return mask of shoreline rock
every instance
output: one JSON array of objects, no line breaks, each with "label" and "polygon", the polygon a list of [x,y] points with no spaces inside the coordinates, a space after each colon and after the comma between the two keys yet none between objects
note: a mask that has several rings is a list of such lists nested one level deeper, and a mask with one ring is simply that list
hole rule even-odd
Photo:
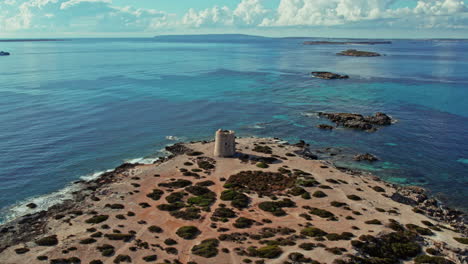
[{"label": "shoreline rock", "polygon": [[337,54],[337,55],[344,56],[364,57],[378,57],[382,55],[376,52],[361,51],[353,49],[349,49],[338,53]]},{"label": "shoreline rock", "polygon": [[317,125],[317,128],[324,130],[333,130],[334,128],[333,126],[325,124],[321,124]]},{"label": "shoreline rock", "polygon": [[360,154],[355,156],[354,159],[356,161],[365,161],[374,162],[380,160],[377,157],[371,154],[367,153],[363,154]]},{"label": "shoreline rock", "polygon": [[347,75],[342,75],[334,73],[328,72],[312,72],[311,74],[315,77],[317,78],[329,80],[336,79],[349,79],[349,76]]}]

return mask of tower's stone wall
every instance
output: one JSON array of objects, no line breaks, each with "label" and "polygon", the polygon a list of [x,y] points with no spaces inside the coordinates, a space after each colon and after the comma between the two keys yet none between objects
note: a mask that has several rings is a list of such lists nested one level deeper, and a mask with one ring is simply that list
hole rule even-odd
[{"label": "tower's stone wall", "polygon": [[234,156],[236,152],[235,145],[235,132],[233,131],[224,130],[218,129],[220,130],[216,131],[215,140],[214,157],[230,157]]}]

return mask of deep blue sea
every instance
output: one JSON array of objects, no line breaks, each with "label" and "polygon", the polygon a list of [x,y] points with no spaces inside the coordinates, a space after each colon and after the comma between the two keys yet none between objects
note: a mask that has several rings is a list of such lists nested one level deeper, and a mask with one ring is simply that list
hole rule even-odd
[{"label": "deep blue sea", "polygon": [[[211,139],[217,128],[234,129],[241,136],[279,137],[292,141],[304,139],[315,148],[334,146],[358,153],[371,152],[382,160],[373,164],[347,164],[371,171],[387,180],[403,184],[416,184],[426,187],[446,203],[467,210],[468,186],[468,41],[430,40],[393,40],[392,45],[328,45],[306,46],[301,43],[312,38],[271,39],[218,36],[203,42],[200,38],[181,38],[168,41],[152,39],[76,39],[58,42],[0,42],[0,50],[12,52],[10,57],[0,57],[0,221],[31,211],[25,208],[24,202],[35,202],[42,208],[67,197],[72,182],[112,168],[126,161],[150,162],[154,158],[164,154],[160,151],[167,145],[179,141]],[[316,124],[328,122],[313,115],[317,111],[338,111],[370,114],[379,111],[389,114],[399,122],[374,133],[338,129],[331,132],[317,129]],[[369,58],[340,57],[334,54],[349,47],[382,53],[383,57]],[[350,75],[352,79],[327,81],[310,77],[310,71],[331,71]]]}]

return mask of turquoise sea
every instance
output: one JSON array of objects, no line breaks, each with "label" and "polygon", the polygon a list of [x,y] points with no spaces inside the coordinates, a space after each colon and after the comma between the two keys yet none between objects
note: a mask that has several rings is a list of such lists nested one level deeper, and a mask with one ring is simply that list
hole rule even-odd
[{"label": "turquoise sea", "polygon": [[[280,137],[292,142],[304,138],[314,149],[331,146],[341,148],[350,153],[372,152],[382,160],[373,164],[360,164],[344,161],[346,165],[368,170],[385,179],[404,184],[417,184],[425,187],[447,204],[468,210],[468,40],[393,40],[392,45],[328,45],[306,46],[301,43],[314,38],[292,38],[280,39],[232,36],[212,36],[208,39],[203,37],[176,37],[168,39],[75,39],[57,42],[0,42],[0,50],[10,51],[12,56],[0,58],[0,222],[31,211],[25,208],[24,203],[33,201],[39,205],[38,210],[67,197],[72,182],[95,175],[127,161],[149,162],[162,155],[164,146],[179,141],[211,139],[217,128],[235,129],[240,136]],[[315,125],[328,122],[313,115],[317,111],[338,111],[370,114],[379,111],[389,114],[399,122],[373,133],[339,129],[330,132],[319,130]],[[385,55],[377,58],[339,57],[335,53],[348,48],[376,51]],[[352,79],[329,81],[311,78],[310,71],[331,71],[350,75]]]}]

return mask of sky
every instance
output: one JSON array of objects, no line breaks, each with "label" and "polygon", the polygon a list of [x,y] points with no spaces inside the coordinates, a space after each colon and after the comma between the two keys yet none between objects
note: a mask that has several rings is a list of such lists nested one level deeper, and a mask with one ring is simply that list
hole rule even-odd
[{"label": "sky", "polygon": [[0,0],[0,38],[102,37],[150,37],[158,35],[175,34],[247,34],[278,37],[300,36],[309,37],[386,38],[468,38],[468,0],[180,0],[176,1],[172,0]]}]

